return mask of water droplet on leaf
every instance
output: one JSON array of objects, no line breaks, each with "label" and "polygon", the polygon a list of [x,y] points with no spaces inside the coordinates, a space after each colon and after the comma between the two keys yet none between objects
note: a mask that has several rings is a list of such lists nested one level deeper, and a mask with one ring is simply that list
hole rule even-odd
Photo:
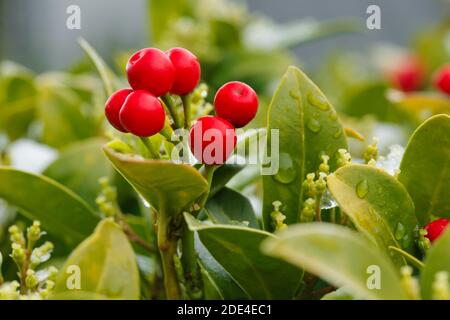
[{"label": "water droplet on leaf", "polygon": [[315,94],[311,92],[307,95],[307,99],[309,103],[315,107],[319,108],[321,110],[326,111],[330,109],[330,105],[329,104],[323,96]]},{"label": "water droplet on leaf", "polygon": [[333,135],[333,137],[337,139],[338,138],[342,135],[342,130],[339,128],[338,127]]},{"label": "water droplet on leaf", "polygon": [[405,228],[402,223],[399,222],[396,227],[394,236],[396,240],[401,240],[405,235]]},{"label": "water droplet on leaf", "polygon": [[306,125],[309,130],[316,133],[320,131],[321,129],[321,125],[319,121],[313,118],[310,118],[307,122],[307,124]]},{"label": "water droplet on leaf", "polygon": [[337,113],[334,111],[333,111],[329,114],[329,118],[334,121],[336,121],[338,118]]},{"label": "water droplet on leaf", "polygon": [[368,183],[366,179],[362,179],[356,186],[356,193],[358,197],[362,199],[363,198],[366,196],[369,190],[368,187]]},{"label": "water droplet on leaf", "polygon": [[284,184],[288,184],[292,182],[296,179],[297,175],[297,172],[294,167],[293,161],[290,155],[286,153],[282,152],[284,153],[280,153],[279,164],[279,168],[278,172],[274,177],[275,180],[279,182]]},{"label": "water droplet on leaf", "polygon": [[296,91],[295,90],[291,90],[290,89],[289,94],[291,97],[292,98],[297,100],[301,98],[300,94]]}]

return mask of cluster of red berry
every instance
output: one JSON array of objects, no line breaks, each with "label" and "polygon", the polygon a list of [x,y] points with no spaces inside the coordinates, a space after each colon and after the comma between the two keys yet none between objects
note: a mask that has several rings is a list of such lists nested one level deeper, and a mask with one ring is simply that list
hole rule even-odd
[{"label": "cluster of red berry", "polygon": [[[149,137],[161,131],[165,123],[165,111],[160,97],[170,94],[182,96],[186,95],[193,91],[199,82],[201,73],[200,65],[195,55],[183,48],[174,48],[166,52],[153,48],[144,48],[132,55],[127,64],[126,69],[128,81],[132,89],[121,89],[113,93],[106,102],[105,109],[106,116],[113,127],[122,132],[129,132],[140,137]],[[191,129],[189,143],[194,156],[203,163],[210,164],[220,164],[224,163],[236,146],[236,136],[235,127],[243,127],[255,117],[258,107],[258,98],[254,90],[243,82],[232,81],[225,84],[217,92],[214,101],[216,116],[206,116],[199,118]],[[207,157],[203,156],[211,145],[214,144]]]},{"label": "cluster of red berry", "polygon": [[[420,90],[426,79],[426,70],[424,65],[418,58],[410,57],[402,61],[392,72],[390,76],[392,84],[397,88],[405,92],[410,92]],[[433,77],[433,84],[436,89],[450,96],[450,64],[446,64],[439,68],[435,73]]]},{"label": "cluster of red berry", "polygon": [[166,52],[160,50],[156,48],[146,48],[138,51],[132,55],[127,64],[126,69],[128,81],[132,89],[121,89],[113,93],[106,102],[105,113],[108,120],[118,131],[129,132],[137,136],[144,137],[152,136],[163,129],[165,121],[165,113],[163,105],[158,98],[168,93],[179,95],[184,95],[194,90],[200,79],[200,65],[195,55],[183,48],[174,48]]},{"label": "cluster of red berry", "polygon": [[[249,123],[256,115],[258,107],[258,98],[256,93],[251,87],[244,83],[236,81],[225,83],[217,92],[214,101],[214,105],[216,116],[206,116],[199,118],[191,129],[189,139],[190,148],[195,157],[201,162],[209,165],[218,164],[223,164],[233,151],[235,147],[237,138],[236,137],[235,127],[242,127]],[[214,148],[207,149],[214,144]]]}]

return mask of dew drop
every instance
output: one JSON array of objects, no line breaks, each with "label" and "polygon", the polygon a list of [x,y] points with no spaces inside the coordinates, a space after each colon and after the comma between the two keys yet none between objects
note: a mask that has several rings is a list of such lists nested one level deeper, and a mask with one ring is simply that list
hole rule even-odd
[{"label": "dew drop", "polygon": [[279,169],[276,175],[274,175],[274,179],[279,182],[284,184],[288,184],[292,182],[296,179],[297,175],[297,171],[294,168],[294,164],[292,159],[290,155],[286,153],[282,152],[279,157]]},{"label": "dew drop", "polygon": [[338,127],[333,135],[333,137],[337,139],[338,138],[342,135],[342,130],[339,128]]},{"label": "dew drop", "polygon": [[330,109],[330,105],[329,104],[323,96],[315,94],[311,92],[307,95],[307,99],[310,104],[320,109],[321,110],[326,111]]},{"label": "dew drop", "polygon": [[337,113],[334,111],[332,111],[329,115],[329,119],[333,120],[331,121],[336,121],[338,118]]},{"label": "dew drop", "polygon": [[356,193],[358,197],[362,199],[363,198],[366,196],[369,190],[368,187],[368,183],[366,179],[362,179],[356,186]]},{"label": "dew drop", "polygon": [[405,235],[405,228],[402,223],[399,222],[396,227],[394,235],[396,240],[401,240]]},{"label": "dew drop", "polygon": [[306,125],[309,130],[316,133],[320,131],[321,129],[321,125],[319,121],[313,118],[311,118],[307,121]]},{"label": "dew drop", "polygon": [[290,90],[289,93],[290,97],[297,100],[301,98],[300,94],[296,91],[294,90]]}]

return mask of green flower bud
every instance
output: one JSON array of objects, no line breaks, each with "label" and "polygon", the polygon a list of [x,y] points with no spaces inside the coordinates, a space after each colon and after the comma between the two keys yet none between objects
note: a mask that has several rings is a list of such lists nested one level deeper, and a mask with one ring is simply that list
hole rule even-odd
[{"label": "green flower bud", "polygon": [[321,158],[322,158],[322,162],[319,166],[319,172],[327,174],[329,174],[329,172],[330,168],[328,163],[330,158],[329,157],[328,155],[322,155]]},{"label": "green flower bud", "polygon": [[12,243],[16,243],[24,246],[25,244],[25,239],[23,233],[18,227],[17,225],[11,225],[8,230],[10,234],[10,240]]},{"label": "green flower bud", "polygon": [[338,149],[337,158],[337,166],[340,167],[344,166],[351,163],[351,156],[349,152],[345,149],[341,148],[342,149]]},{"label": "green flower bud", "polygon": [[39,221],[34,221],[32,225],[28,228],[27,229],[27,237],[29,244],[30,248],[31,247],[35,244],[34,243],[38,241],[43,233],[41,231],[40,225],[41,225]]},{"label": "green flower bud", "polygon": [[270,213],[272,227],[274,231],[280,231],[288,227],[287,226],[283,221],[287,218],[286,217],[280,210],[282,203],[279,201],[274,201],[272,204],[274,208],[274,211]]},{"label": "green flower bud", "polygon": [[428,232],[424,229],[420,229],[419,231],[419,235],[418,244],[419,248],[422,252],[424,255],[431,246],[431,242],[430,241],[426,236]]},{"label": "green flower bud", "polygon": [[310,222],[314,220],[315,212],[315,200],[312,198],[307,198],[309,199],[305,200],[303,206],[301,214],[301,222]]},{"label": "green flower bud", "polygon": [[12,246],[12,250],[11,257],[18,265],[22,265],[25,260],[26,257],[24,248],[19,244],[17,243],[13,243]]},{"label": "green flower bud", "polygon": [[318,179],[316,180],[315,184],[315,188],[318,194],[322,195],[326,190],[326,186],[327,186],[325,179],[326,178],[326,174],[322,172],[321,172]]},{"label": "green flower bud", "polygon": [[306,178],[303,183],[302,186],[304,194],[309,197],[315,197],[316,193],[316,187],[314,181],[315,177],[315,173],[308,173],[306,176]]},{"label": "green flower bud", "polygon": [[30,269],[28,269],[26,273],[25,284],[27,288],[31,290],[35,290],[39,283],[38,279],[34,270]]},{"label": "green flower bud", "polygon": [[377,145],[379,141],[379,139],[375,137],[373,139],[373,143],[368,145],[366,148],[366,150],[364,152],[363,157],[366,163],[369,163],[370,160],[374,160],[376,161],[378,154],[378,150]]}]

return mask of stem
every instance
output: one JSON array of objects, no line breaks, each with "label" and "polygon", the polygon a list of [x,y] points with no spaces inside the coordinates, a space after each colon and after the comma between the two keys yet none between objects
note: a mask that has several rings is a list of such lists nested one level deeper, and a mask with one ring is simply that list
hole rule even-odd
[{"label": "stem", "polygon": [[317,195],[316,197],[315,208],[316,216],[316,220],[320,222],[322,221],[321,216],[321,210],[320,206],[321,200],[322,195]]},{"label": "stem", "polygon": [[164,128],[159,132],[167,141],[172,143],[173,145],[174,143],[172,140],[173,129],[171,128],[169,118],[168,120],[167,116],[166,116]]},{"label": "stem", "polygon": [[174,126],[177,128],[181,128],[181,122],[177,113],[176,108],[170,95],[167,94],[161,97],[161,98],[169,111],[172,117],[174,122]]},{"label": "stem", "polygon": [[389,250],[395,251],[411,262],[415,267],[419,269],[423,269],[425,265],[424,263],[412,255],[405,251],[399,248],[392,246],[388,246]]},{"label": "stem", "polygon": [[198,272],[199,270],[197,266],[197,254],[195,250],[194,233],[185,226],[182,238],[182,251],[181,262],[183,267],[184,273],[184,277],[189,286],[189,291],[191,292],[199,287],[198,284]]},{"label": "stem", "polygon": [[122,220],[120,220],[120,225],[121,223],[124,232],[129,240],[139,245],[144,248],[144,249],[150,253],[154,253],[154,248],[142,238],[133,231],[126,221]]},{"label": "stem", "polygon": [[152,158],[155,159],[160,159],[160,154],[154,148],[149,138],[144,137],[140,137],[141,140],[147,149],[150,153]]},{"label": "stem", "polygon": [[164,277],[164,282],[166,293],[166,298],[170,300],[178,300],[181,298],[180,289],[178,284],[177,273],[175,269],[174,259],[177,249],[177,239],[169,239],[169,226],[170,220],[169,213],[164,210],[161,210],[158,216],[158,223],[157,240],[162,262],[162,265]]},{"label": "stem", "polygon": [[208,199],[210,193],[213,176],[215,171],[219,166],[215,165],[206,165],[205,163],[204,170],[204,176],[206,179],[208,184],[208,188],[206,192],[204,193],[200,199],[199,204],[199,209],[195,211],[199,212],[205,205]]},{"label": "stem", "polygon": [[184,116],[184,128],[188,129],[190,128],[191,120],[191,111],[190,96],[188,95],[182,95],[181,98],[183,104]]}]

